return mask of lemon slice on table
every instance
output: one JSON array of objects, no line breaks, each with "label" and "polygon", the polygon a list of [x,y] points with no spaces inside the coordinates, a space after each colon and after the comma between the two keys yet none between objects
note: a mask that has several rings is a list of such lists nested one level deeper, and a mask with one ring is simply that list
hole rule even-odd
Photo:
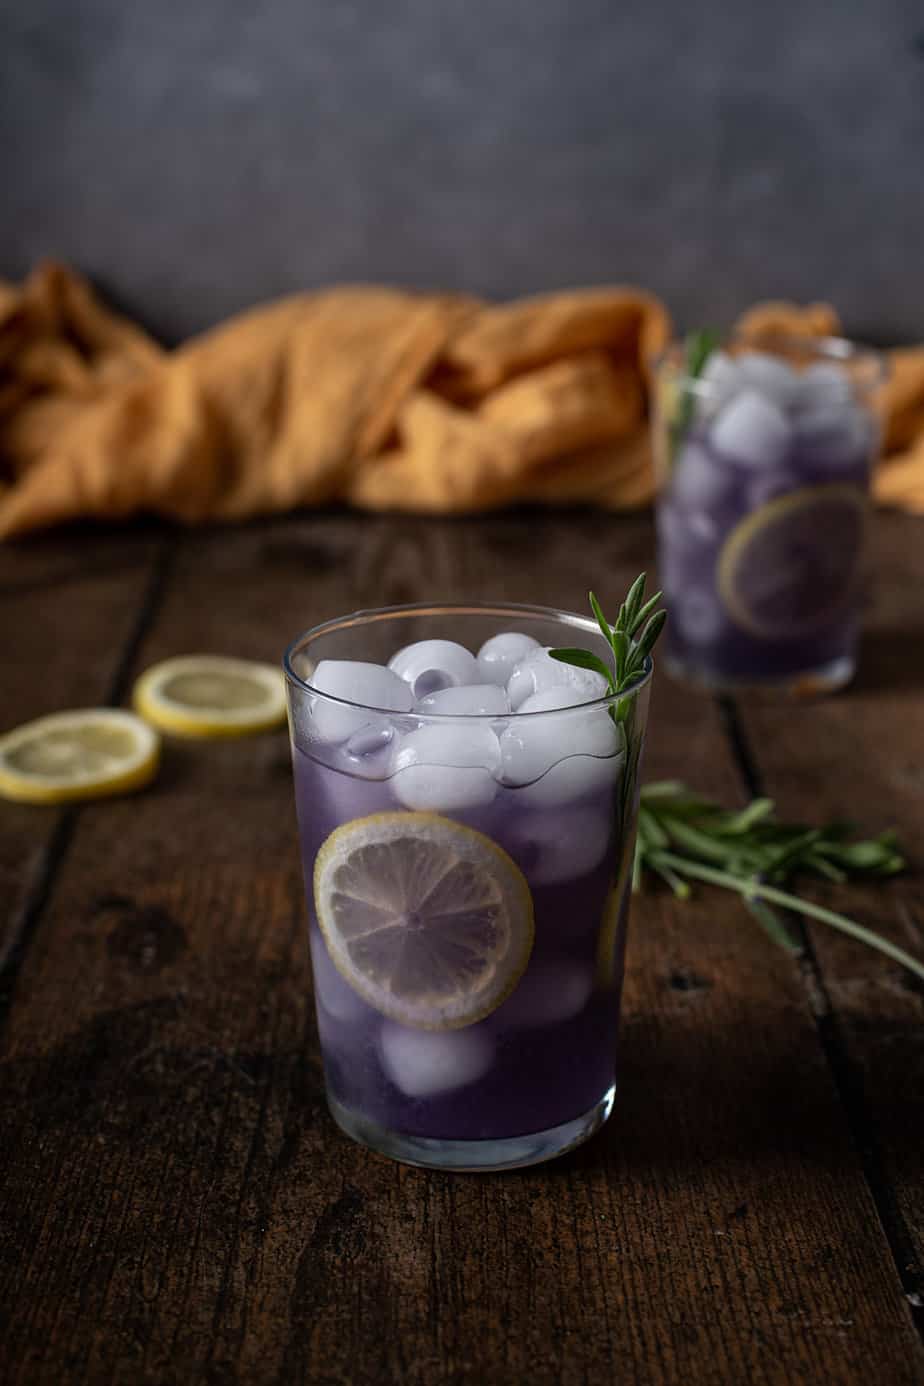
[{"label": "lemon slice on table", "polygon": [[133,692],[133,702],[136,709],[147,721],[164,731],[181,737],[204,738],[238,737],[274,728],[286,721],[286,700],[282,670],[271,664],[211,655],[194,655],[168,659],[147,669],[136,682]]},{"label": "lemon slice on table", "polygon": [[355,820],[336,829],[322,845],[315,863],[314,894],[317,918],[333,963],[357,993],[376,1010],[403,1025],[428,1030],[451,1030],[471,1025],[497,1008],[513,990],[527,966],[534,939],[533,905],[527,881],[510,857],[488,837],[441,815],[425,812],[387,812]]},{"label": "lemon slice on table", "polygon": [[844,483],[805,487],[770,502],[747,516],[729,535],[719,555],[716,572],[719,594],[732,620],[750,634],[767,640],[809,636],[848,606],[859,572],[866,512],[866,498],[858,488]]},{"label": "lemon slice on table", "polygon": [[99,708],[64,712],[43,717],[19,727],[0,737],[0,796],[25,803],[49,804],[121,794],[140,788],[151,780],[159,764],[160,737],[143,721],[132,713],[114,709]]}]

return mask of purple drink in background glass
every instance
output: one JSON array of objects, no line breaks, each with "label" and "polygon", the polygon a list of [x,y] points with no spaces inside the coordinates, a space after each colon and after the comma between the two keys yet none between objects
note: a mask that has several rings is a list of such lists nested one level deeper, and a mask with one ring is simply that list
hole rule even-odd
[{"label": "purple drink in background glass", "polygon": [[862,544],[870,474],[880,441],[874,397],[884,375],[881,357],[840,340],[791,339],[753,350],[737,342],[709,354],[700,372],[693,374],[682,348],[671,349],[659,363],[654,426],[661,485],[657,508],[659,578],[670,614],[664,655],[670,672],[714,689],[769,684],[797,691],[822,691],[844,685],[855,672]]},{"label": "purple drink in background glass", "polygon": [[330,622],[295,641],[286,658],[297,810],[306,886],[316,1005],[329,1105],[336,1121],[354,1139],[405,1162],[460,1169],[498,1169],[548,1160],[590,1137],[612,1108],[630,864],[649,674],[616,702],[600,675],[551,660],[548,647],[580,646],[608,658],[594,622],[537,607],[397,607]]}]

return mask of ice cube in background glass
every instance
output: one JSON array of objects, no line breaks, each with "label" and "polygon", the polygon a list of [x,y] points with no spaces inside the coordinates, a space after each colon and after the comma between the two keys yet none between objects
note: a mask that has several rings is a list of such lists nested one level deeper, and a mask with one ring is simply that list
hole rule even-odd
[{"label": "ice cube in background glass", "polygon": [[483,715],[500,716],[509,713],[509,706],[505,690],[493,683],[473,685],[461,685],[443,689],[419,699],[415,705],[415,712],[465,716]]},{"label": "ice cube in background glass", "polygon": [[480,678],[475,658],[465,647],[455,642],[443,640],[428,640],[414,643],[399,650],[390,660],[388,668],[409,685],[415,698],[421,698],[438,690],[453,686],[478,684]]},{"label": "ice cube in background glass", "polygon": [[383,1025],[380,1036],[380,1051],[385,1072],[392,1082],[407,1096],[413,1098],[427,1098],[450,1092],[474,1082],[488,1072],[494,1057],[494,1046],[490,1036],[479,1027],[443,1032],[432,1032],[408,1028],[387,1020]]},{"label": "ice cube in background glass", "polygon": [[815,463],[833,471],[854,464],[871,450],[872,438],[869,421],[863,411],[846,402],[839,405],[831,400],[799,412],[794,421],[795,447]]},{"label": "ice cube in background glass", "polygon": [[531,651],[541,648],[533,637],[519,632],[504,632],[490,638],[479,649],[477,659],[480,676],[483,681],[505,687],[516,664],[526,657]]},{"label": "ice cube in background glass", "polygon": [[318,697],[312,700],[311,721],[314,734],[322,740],[333,742],[344,741],[354,733],[376,721],[364,708],[375,708],[398,712],[410,712],[414,700],[407,684],[384,666],[359,661],[321,660],[311,676],[311,687],[317,691],[363,706],[353,709]]},{"label": "ice cube in background glass", "polygon": [[533,694],[518,708],[521,715],[511,720],[500,736],[501,774],[506,785],[517,786],[518,803],[534,806],[555,806],[576,800],[614,782],[622,763],[623,738],[604,707],[561,716],[526,717],[527,713],[542,713],[573,707],[573,689],[552,688]]},{"label": "ice cube in background glass", "polygon": [[321,934],[313,927],[310,932],[310,947],[315,999],[321,1009],[335,1021],[344,1026],[352,1026],[362,1020],[368,1010],[364,1002],[341,975],[331,960]]},{"label": "ice cube in background glass", "polygon": [[561,1023],[574,1017],[582,1011],[590,998],[593,988],[592,970],[581,968],[565,959],[551,963],[532,963],[511,995],[495,1013],[499,1025],[520,1028],[537,1027]]},{"label": "ice cube in background glass", "polygon": [[757,351],[742,352],[737,358],[737,368],[742,387],[751,388],[786,410],[798,396],[800,387],[800,377],[786,362],[775,356]]},{"label": "ice cube in background glass", "polygon": [[553,884],[579,878],[593,870],[603,860],[610,844],[610,824],[606,815],[593,808],[575,806],[552,814],[537,811],[512,815],[503,842],[531,882],[537,885]]},{"label": "ice cube in background glass", "polygon": [[849,377],[841,367],[829,362],[816,362],[809,366],[798,378],[798,392],[796,403],[800,406],[806,406],[836,403],[842,404],[851,398],[851,389]]},{"label": "ice cube in background glass", "polygon": [[692,645],[712,643],[722,633],[724,620],[720,605],[714,593],[709,589],[692,586],[688,583],[679,585],[676,591],[672,593],[668,608],[669,617],[680,634]]},{"label": "ice cube in background glass", "polygon": [[777,470],[767,473],[757,472],[748,480],[747,491],[747,510],[756,510],[798,488],[803,484],[796,475],[785,470]]},{"label": "ice cube in background glass", "polygon": [[514,667],[507,685],[507,693],[511,708],[516,712],[526,699],[537,693],[554,688],[568,688],[571,693],[571,705],[592,701],[605,695],[608,686],[603,676],[592,670],[586,670],[552,659],[545,646],[531,652]]},{"label": "ice cube in background glass", "polygon": [[401,737],[397,745],[393,761],[394,773],[391,783],[394,795],[403,806],[410,809],[451,812],[491,803],[496,796],[498,785],[495,777],[500,765],[500,750],[498,738],[490,727],[480,723],[465,725],[426,725]]},{"label": "ice cube in background glass", "polygon": [[710,416],[729,399],[742,383],[734,360],[723,351],[717,350],[710,354],[702,371],[700,378],[708,388],[700,397],[699,414]]},{"label": "ice cube in background glass", "polygon": [[720,412],[710,430],[710,439],[715,449],[731,461],[750,467],[771,467],[777,465],[784,457],[789,446],[791,433],[787,418],[778,404],[750,387],[736,394]]},{"label": "ice cube in background glass", "polygon": [[726,502],[735,491],[735,479],[729,475],[729,468],[695,443],[689,442],[679,451],[671,471],[671,487],[672,495],[677,504],[684,508],[709,510]]}]

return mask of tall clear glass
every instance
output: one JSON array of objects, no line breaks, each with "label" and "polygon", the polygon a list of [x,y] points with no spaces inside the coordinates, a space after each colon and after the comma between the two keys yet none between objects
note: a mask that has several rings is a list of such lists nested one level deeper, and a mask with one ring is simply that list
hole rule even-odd
[{"label": "tall clear glass", "polygon": [[[651,667],[620,699],[580,685],[588,674],[553,663],[540,647],[581,646],[607,658],[608,651],[594,621],[537,606],[420,606],[357,613],[318,627],[296,638],[285,657],[299,834],[305,876],[317,1017],[330,1111],[347,1135],[384,1154],[409,1163],[461,1170],[502,1169],[547,1160],[586,1140],[612,1111],[628,895]],[[423,641],[456,641],[453,669],[402,668],[409,693],[396,695],[382,668],[399,651]],[[516,664],[517,641],[498,641],[476,659],[491,637],[517,632],[526,659]]]},{"label": "tall clear glass", "polygon": [[796,692],[826,691],[844,685],[854,674],[857,656],[863,543],[870,475],[880,444],[879,404],[885,364],[878,354],[838,339],[774,339],[756,349],[735,338],[696,362],[681,344],[668,350],[656,367],[654,437],[660,484],[657,508],[659,579],[670,615],[665,638],[665,664],[671,673],[714,689],[772,685]]}]

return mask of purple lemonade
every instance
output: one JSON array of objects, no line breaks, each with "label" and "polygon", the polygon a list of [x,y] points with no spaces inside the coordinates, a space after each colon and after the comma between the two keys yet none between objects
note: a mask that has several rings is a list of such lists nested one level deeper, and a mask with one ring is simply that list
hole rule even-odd
[{"label": "purple lemonade", "polygon": [[551,660],[549,646],[576,646],[606,657],[606,647],[593,622],[536,608],[396,608],[330,623],[296,642],[287,658],[296,796],[307,895],[316,1005],[329,1105],[337,1123],[353,1138],[404,1161],[450,1168],[502,1168],[551,1158],[592,1135],[612,1109],[625,934],[626,889],[647,698],[647,672],[616,706],[601,675]]},{"label": "purple lemonade", "polygon": [[712,351],[697,374],[677,351],[660,362],[656,440],[663,479],[657,509],[659,576],[671,616],[666,645],[667,665],[675,673],[714,688],[772,684],[799,690],[830,689],[847,682],[855,669],[861,560],[870,474],[880,440],[873,395],[881,379],[881,359],[844,342],[828,340],[780,343],[775,350]]}]

